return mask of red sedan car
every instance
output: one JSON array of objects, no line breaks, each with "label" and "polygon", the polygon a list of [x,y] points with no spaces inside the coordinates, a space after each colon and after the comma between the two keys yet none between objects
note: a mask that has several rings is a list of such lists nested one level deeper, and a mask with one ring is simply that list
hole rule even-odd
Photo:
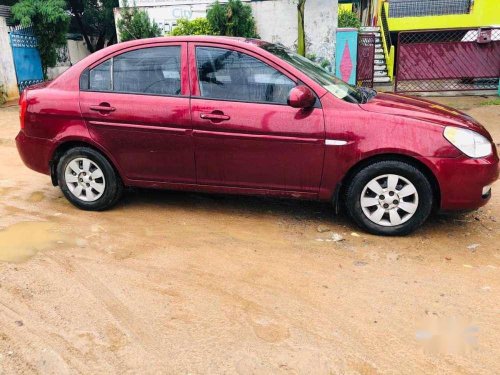
[{"label": "red sedan car", "polygon": [[34,170],[48,175],[74,205],[87,210],[104,210],[118,201],[125,186],[289,197],[320,200],[344,205],[355,222],[369,232],[388,235],[406,234],[420,226],[434,209],[450,210],[475,209],[485,204],[490,197],[492,184],[498,177],[498,156],[489,133],[472,118],[453,109],[427,101],[351,87],[308,60],[281,46],[262,41],[220,37],[174,37],[147,39],[117,44],[95,53],[78,63],[52,82],[31,87],[23,92],[20,101],[21,130],[16,139],[19,152],[25,164]]}]

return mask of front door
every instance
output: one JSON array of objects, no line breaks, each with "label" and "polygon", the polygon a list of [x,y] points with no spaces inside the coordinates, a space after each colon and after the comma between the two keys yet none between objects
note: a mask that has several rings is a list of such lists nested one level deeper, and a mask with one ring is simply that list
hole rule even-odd
[{"label": "front door", "polygon": [[81,80],[80,103],[82,114],[87,122],[91,137],[114,157],[119,167],[128,179],[135,180],[180,183],[194,183],[196,177],[195,170],[191,120],[189,110],[189,85],[187,81],[186,43],[166,44],[159,46],[136,49],[120,52],[94,66],[83,74]]},{"label": "front door", "polygon": [[205,185],[219,185],[244,188],[281,190],[314,193],[318,192],[321,179],[324,150],[324,122],[322,108],[298,109],[287,106],[288,93],[297,83],[295,79],[251,52],[235,47],[207,44],[189,44],[190,73],[193,94],[191,104],[197,176],[197,183]]}]

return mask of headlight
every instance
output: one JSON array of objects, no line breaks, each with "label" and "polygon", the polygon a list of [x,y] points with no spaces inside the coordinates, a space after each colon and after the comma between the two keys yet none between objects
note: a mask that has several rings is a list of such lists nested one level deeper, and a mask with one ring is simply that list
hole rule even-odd
[{"label": "headlight", "polygon": [[492,153],[492,146],[490,141],[483,136],[473,131],[466,129],[447,126],[444,131],[444,137],[452,144],[466,155],[473,158],[485,157]]}]

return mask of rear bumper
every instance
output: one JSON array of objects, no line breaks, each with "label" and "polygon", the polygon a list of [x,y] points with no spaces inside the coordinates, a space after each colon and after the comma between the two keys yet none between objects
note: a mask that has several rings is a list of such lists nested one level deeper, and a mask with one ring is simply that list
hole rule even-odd
[{"label": "rear bumper", "polygon": [[436,158],[428,159],[432,165],[440,186],[441,198],[441,210],[471,210],[476,209],[486,204],[491,197],[491,193],[485,195],[483,189],[487,186],[491,185],[498,179],[499,173],[499,160],[495,151],[493,154],[486,158],[471,159],[467,157],[451,158]]},{"label": "rear bumper", "polygon": [[51,151],[53,148],[53,144],[50,140],[26,136],[26,134],[21,130],[16,138],[16,145],[20,156],[25,165],[29,168],[41,173],[49,175],[50,173],[50,166],[49,166]]}]

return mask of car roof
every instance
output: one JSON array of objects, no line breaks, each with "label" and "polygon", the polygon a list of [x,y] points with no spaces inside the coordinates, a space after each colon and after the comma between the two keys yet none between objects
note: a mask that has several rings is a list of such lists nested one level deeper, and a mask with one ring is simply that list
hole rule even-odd
[{"label": "car roof", "polygon": [[140,46],[153,46],[154,44],[166,42],[201,42],[226,44],[234,46],[238,46],[255,51],[264,45],[269,44],[268,42],[258,39],[237,37],[219,36],[163,36],[165,37],[148,38],[140,39],[117,43],[115,44],[100,50],[86,57],[77,64],[82,63],[80,66],[87,65],[108,55],[124,49]]},{"label": "car roof", "polygon": [[270,44],[267,42],[259,39],[251,38],[236,37],[224,36],[204,36],[192,35],[190,36],[168,36],[152,38],[141,39],[118,43],[112,46],[118,49],[146,44],[151,44],[158,43],[166,41],[173,42],[201,42],[224,43],[235,45],[242,44],[260,46],[264,44]]}]

